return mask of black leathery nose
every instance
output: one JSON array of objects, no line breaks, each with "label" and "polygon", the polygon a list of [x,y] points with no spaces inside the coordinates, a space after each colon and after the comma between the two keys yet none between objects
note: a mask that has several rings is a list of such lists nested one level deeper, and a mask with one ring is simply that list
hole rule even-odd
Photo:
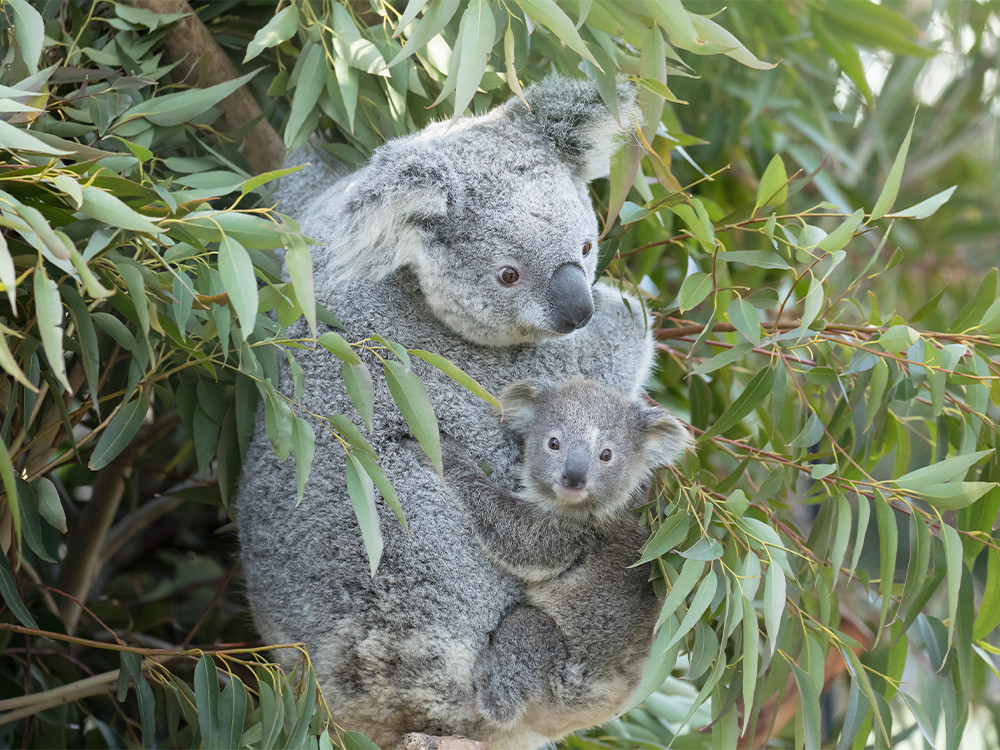
[{"label": "black leathery nose", "polygon": [[586,484],[586,480],[589,467],[589,455],[584,451],[573,451],[568,455],[561,480],[562,485],[571,489],[582,489]]},{"label": "black leathery nose", "polygon": [[566,263],[556,269],[549,282],[548,291],[551,318],[553,330],[559,333],[568,333],[583,327],[590,321],[594,311],[592,291],[585,272],[581,266],[575,263]]}]

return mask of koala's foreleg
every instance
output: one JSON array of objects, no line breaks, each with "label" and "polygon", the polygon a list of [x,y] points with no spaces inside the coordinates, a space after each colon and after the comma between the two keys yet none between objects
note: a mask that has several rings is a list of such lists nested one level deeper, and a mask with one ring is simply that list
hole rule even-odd
[{"label": "koala's foreleg", "polygon": [[553,619],[539,609],[529,605],[520,605],[503,619],[491,635],[489,645],[480,652],[473,670],[473,683],[478,710],[487,718],[502,727],[508,728],[515,725],[530,705],[546,704],[552,701],[558,690],[558,682],[569,655],[562,634]]},{"label": "koala's foreleg", "polygon": [[473,518],[477,537],[486,554],[509,573],[525,581],[534,582],[551,579],[570,567],[581,554],[583,530],[570,520],[548,511],[493,483],[486,477],[461,445],[453,440],[444,440],[442,444],[444,459],[444,478],[447,485]]}]

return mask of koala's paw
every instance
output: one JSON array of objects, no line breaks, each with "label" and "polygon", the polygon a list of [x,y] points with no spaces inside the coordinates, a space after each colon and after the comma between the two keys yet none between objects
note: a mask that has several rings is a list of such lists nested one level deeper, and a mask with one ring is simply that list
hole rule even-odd
[{"label": "koala's paw", "polygon": [[474,674],[474,685],[477,708],[486,719],[504,729],[510,729],[516,725],[527,709],[527,702],[519,685],[505,679],[500,671],[485,672],[478,669],[479,674]]},{"label": "koala's paw", "polygon": [[465,446],[450,435],[446,433],[441,433],[441,439],[442,459],[445,472],[461,468],[466,468],[472,465],[472,461]]}]

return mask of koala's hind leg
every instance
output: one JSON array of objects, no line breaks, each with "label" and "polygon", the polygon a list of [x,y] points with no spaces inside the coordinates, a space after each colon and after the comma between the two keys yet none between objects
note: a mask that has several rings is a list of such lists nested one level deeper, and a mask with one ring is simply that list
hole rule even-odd
[{"label": "koala's hind leg", "polygon": [[555,683],[569,657],[562,634],[553,619],[536,607],[521,604],[503,619],[491,635],[489,644],[480,652],[473,670],[473,682],[478,710],[488,719],[505,729],[514,726],[531,704],[550,702],[555,695]]}]

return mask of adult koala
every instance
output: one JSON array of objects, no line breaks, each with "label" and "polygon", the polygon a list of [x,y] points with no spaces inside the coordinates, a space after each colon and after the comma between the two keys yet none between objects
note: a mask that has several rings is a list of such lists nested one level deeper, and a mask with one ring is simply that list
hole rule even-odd
[{"label": "adult koala", "polygon": [[[378,148],[369,166],[329,186],[295,211],[304,233],[320,243],[314,254],[315,294],[343,323],[352,342],[378,333],[409,347],[441,353],[495,393],[519,378],[583,376],[607,383],[630,396],[638,394],[651,366],[652,344],[641,305],[602,283],[594,286],[598,229],[586,184],[605,170],[620,129],[591,83],[550,77],[525,91],[530,110],[517,98],[481,117],[434,125]],[[272,643],[305,642],[337,722],[363,732],[388,749],[402,733],[459,734],[488,742],[493,750],[527,749],[608,718],[608,707],[581,706],[575,716],[533,717],[509,729],[492,725],[477,713],[470,672],[497,624],[522,598],[521,585],[488,560],[477,541],[471,519],[407,445],[409,429],[392,401],[376,359],[366,360],[375,377],[376,411],[369,439],[402,502],[409,525],[409,535],[382,502],[378,505],[385,545],[380,567],[372,577],[346,486],[344,451],[327,430],[318,427],[315,459],[303,502],[296,508],[294,462],[279,463],[271,449],[260,414],[241,480],[238,521],[250,605],[261,634]],[[441,428],[491,466],[495,483],[514,490],[518,476],[518,448],[486,404],[436,370],[415,359],[412,366],[425,383]],[[304,407],[314,414],[355,414],[342,382],[339,360],[318,349],[295,354],[305,373]],[[623,84],[618,105],[625,122],[635,116],[635,92]],[[291,390],[287,371],[280,387]]]}]

